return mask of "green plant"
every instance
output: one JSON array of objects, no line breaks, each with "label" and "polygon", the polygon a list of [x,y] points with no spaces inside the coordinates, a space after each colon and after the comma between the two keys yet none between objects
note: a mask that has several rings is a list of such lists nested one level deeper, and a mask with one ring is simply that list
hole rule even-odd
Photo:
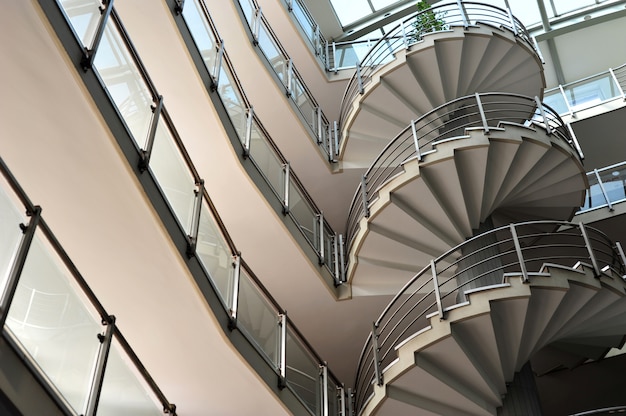
[{"label": "green plant", "polygon": [[407,35],[410,42],[414,43],[422,39],[423,35],[430,32],[445,30],[447,29],[447,25],[444,19],[446,13],[432,10],[430,5],[424,0],[420,0],[416,5],[419,13],[417,14],[413,23],[411,24],[413,28],[411,32]]}]

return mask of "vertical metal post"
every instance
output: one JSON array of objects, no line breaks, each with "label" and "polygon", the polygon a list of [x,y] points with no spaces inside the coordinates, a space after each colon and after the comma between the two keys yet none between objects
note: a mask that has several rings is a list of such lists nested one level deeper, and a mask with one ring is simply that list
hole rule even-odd
[{"label": "vertical metal post", "polygon": [[20,224],[23,235],[8,276],[5,289],[0,300],[0,332],[4,327],[10,306],[17,288],[17,286],[25,264],[29,250],[41,217],[41,207],[35,206],[31,212],[29,212],[30,218],[28,225]]},{"label": "vertical metal post", "polygon": [[344,246],[344,242],[343,235],[339,233],[339,249],[340,271],[340,283],[346,282],[345,277],[345,265],[344,250],[345,250]]},{"label": "vertical metal post", "polygon": [[346,408],[345,391],[343,386],[339,386],[338,388],[339,392],[338,391],[339,397],[339,415],[342,416],[346,416]]},{"label": "vertical metal post", "polygon": [[431,267],[432,281],[433,281],[435,297],[439,316],[440,320],[444,320],[445,318],[441,299],[440,288],[438,283],[438,279],[435,262],[432,258],[430,262]]},{"label": "vertical metal post", "polygon": [[241,274],[241,256],[242,255],[238,254],[234,256],[233,266],[234,270],[232,295],[230,311],[230,319],[228,327],[231,331],[237,327],[237,318],[238,308],[239,294]]},{"label": "vertical metal post", "polygon": [[593,171],[595,175],[602,194],[607,204],[608,209],[611,211],[615,210],[614,209],[612,204],[607,193],[600,175],[598,169],[594,169]]},{"label": "vertical metal post", "polygon": [[[623,273],[626,273],[626,261],[626,256],[622,247],[620,243],[619,242],[615,242],[615,246],[617,250],[621,260],[622,264],[625,268],[625,269],[621,269],[625,272]],[[623,277],[624,278],[626,279],[626,274]]]},{"label": "vertical metal post", "polygon": [[569,101],[561,84],[559,84],[558,87],[565,103],[568,110],[569,115],[573,118],[575,118],[575,115]]},{"label": "vertical metal post", "polygon": [[420,152],[418,135],[417,134],[415,120],[411,120],[411,126],[414,143],[415,148],[418,161],[422,160],[421,152]]},{"label": "vertical metal post", "polygon": [[577,151],[578,155],[582,161],[584,159],[584,155],[581,147],[574,132],[572,126],[571,128],[571,123],[566,123],[569,132],[572,139],[572,143]]},{"label": "vertical metal post", "polygon": [[328,385],[328,368],[326,363],[321,364],[322,387],[322,392],[321,396],[322,400],[322,416],[329,416],[329,408]]},{"label": "vertical metal post", "polygon": [[348,388],[348,392],[347,395],[348,397],[347,416],[353,416],[354,412],[353,406],[354,408],[353,400],[354,392],[353,394],[352,388]]},{"label": "vertical metal post", "polygon": [[86,71],[92,68],[94,60],[101,42],[107,22],[110,16],[113,6],[113,0],[104,0],[103,3],[105,7],[103,10],[101,7],[101,16],[90,48],[85,47],[81,61],[82,68]]},{"label": "vertical metal post", "polygon": [[532,36],[532,40],[536,51],[543,65],[544,64],[545,66],[545,60],[542,54],[537,41],[536,38],[537,37]]},{"label": "vertical metal post", "polygon": [[224,51],[224,42],[221,38],[219,41],[217,55],[214,68],[213,69],[213,74],[211,74],[213,85],[211,86],[211,90],[214,91],[218,88],[219,84],[219,79],[220,75]]},{"label": "vertical metal post", "polygon": [[325,263],[325,251],[324,228],[324,219],[323,212],[318,213],[319,240],[318,261],[321,266]]},{"label": "vertical metal post", "polygon": [[510,224],[510,230],[513,241],[520,266],[520,270],[521,270],[524,283],[529,283],[529,276],[526,268],[524,259],[516,229],[514,224]]},{"label": "vertical metal post", "polygon": [[509,2],[508,0],[505,0],[505,6],[507,10],[508,15],[511,26],[511,30],[512,29],[515,36],[519,35],[516,23],[510,7]]},{"label": "vertical metal post", "polygon": [[377,386],[382,386],[384,382],[382,373],[380,367],[379,353],[378,336],[377,331],[377,326],[376,322],[373,322],[372,333],[372,347],[374,364],[374,368]]},{"label": "vertical metal post", "polygon": [[259,36],[261,24],[261,20],[262,12],[260,7],[258,7],[255,11],[253,18],[252,25],[252,29],[253,43],[256,47],[257,46],[259,42]]},{"label": "vertical metal post", "polygon": [[286,88],[286,93],[287,97],[291,97],[293,90],[292,92],[293,74],[293,61],[290,57],[287,63],[287,65]]},{"label": "vertical metal post", "polygon": [[197,243],[198,236],[202,202],[203,198],[204,188],[204,180],[201,178],[197,184],[198,188],[195,192],[196,196],[194,203],[194,207],[192,217],[192,222],[188,236],[187,255],[191,257],[191,256],[195,255]]},{"label": "vertical metal post", "polygon": [[321,53],[321,45],[319,40],[320,38],[320,30],[318,25],[315,25],[314,31],[313,34],[314,39],[313,40],[313,44],[316,57],[317,55],[318,57]]},{"label": "vertical metal post", "polygon": [[178,16],[179,15],[183,12],[184,8],[185,0],[176,0],[176,3],[174,9],[174,10]]},{"label": "vertical metal post", "polygon": [[408,40],[406,33],[405,23],[404,20],[401,24],[402,41],[403,41],[404,48],[408,50],[409,49]]},{"label": "vertical metal post", "polygon": [[547,134],[551,134],[552,133],[549,121],[546,116],[545,110],[543,105],[539,98],[536,95],[534,98],[538,109],[543,120],[545,128]]},{"label": "vertical metal post", "polygon": [[363,95],[364,93],[364,89],[361,74],[361,66],[360,62],[357,61],[356,64],[356,73],[358,85],[358,89],[360,94]]},{"label": "vertical metal post", "polygon": [[621,94],[623,100],[626,100],[626,95],[619,82],[612,68],[609,68],[609,71],[612,77],[612,78]]},{"label": "vertical metal post", "polygon": [[283,214],[285,214],[289,213],[289,199],[290,177],[290,165],[288,161],[287,163],[283,165],[284,173],[284,183],[283,206]]},{"label": "vertical metal post", "polygon": [[322,143],[323,130],[322,117],[322,111],[320,107],[319,106],[315,108],[317,119],[317,143],[318,145]]},{"label": "vertical metal post", "polygon": [[337,61],[336,50],[336,44],[333,40],[332,47],[333,66],[333,68],[335,73],[339,72],[338,71]]},{"label": "vertical metal post", "polygon": [[584,224],[580,221],[579,225],[583,239],[585,243],[594,272],[595,276],[599,278],[601,271],[597,263],[594,251],[589,238]]},{"label": "vertical metal post", "polygon": [[293,10],[293,0],[286,0],[287,7],[289,12],[292,12]]},{"label": "vertical metal post", "polygon": [[247,158],[250,154],[252,127],[254,115],[254,110],[252,105],[246,110],[246,130],[244,144],[244,157]]},{"label": "vertical metal post", "polygon": [[469,27],[469,20],[464,6],[461,0],[457,0],[457,5],[459,9],[462,19],[465,30]]},{"label": "vertical metal post", "polygon": [[335,285],[341,284],[340,272],[339,263],[339,236],[335,233],[333,240],[333,251],[334,269],[334,273]]},{"label": "vertical metal post", "polygon": [[476,99],[477,105],[481,118],[485,134],[489,134],[490,133],[488,124],[480,96],[479,93],[475,93],[475,97]]},{"label": "vertical metal post", "polygon": [[102,323],[107,326],[104,334],[98,334],[98,338],[101,343],[96,361],[96,365],[91,387],[89,393],[85,415],[88,416],[95,416],[96,414],[103,383],[106,367],[115,327],[115,317],[111,315],[105,319],[103,318]]},{"label": "vertical metal post", "polygon": [[335,156],[339,156],[339,135],[338,122],[335,120],[333,126],[334,132],[333,138],[334,142],[334,152],[332,158],[333,161],[335,161]]},{"label": "vertical metal post", "polygon": [[361,193],[362,201],[364,216],[365,218],[369,218],[370,214],[368,203],[367,190],[367,179],[366,175],[363,175],[361,181]]},{"label": "vertical metal post", "polygon": [[280,339],[279,346],[279,373],[278,388],[283,389],[286,385],[286,349],[287,323],[286,312],[278,315],[279,321],[280,331],[279,335]]},{"label": "vertical metal post", "polygon": [[160,116],[163,106],[163,96],[159,95],[156,101],[156,105],[152,106],[153,115],[151,121],[146,144],[145,149],[140,150],[140,155],[139,168],[141,172],[145,171],[148,167],[154,143],[159,120]]}]

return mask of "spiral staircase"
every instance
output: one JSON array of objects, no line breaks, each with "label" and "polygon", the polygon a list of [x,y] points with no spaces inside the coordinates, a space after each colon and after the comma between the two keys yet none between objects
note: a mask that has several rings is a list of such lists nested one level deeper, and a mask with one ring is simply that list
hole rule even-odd
[{"label": "spiral staircase", "polygon": [[[571,130],[552,109],[541,102],[544,81],[542,65],[524,30],[513,16],[500,23],[501,11],[469,1],[430,9],[442,22],[434,32],[406,36],[421,18],[412,15],[371,49],[345,91],[341,115],[342,140],[340,158],[345,168],[367,169],[353,199],[346,231],[348,265],[346,275],[354,296],[397,294],[376,322],[361,354],[355,385],[355,415],[393,415],[404,414],[484,415],[509,414],[515,394],[510,384],[531,370],[536,375],[604,358],[611,349],[624,346],[626,303],[626,262],[621,245],[611,243],[597,230],[567,222],[582,204],[588,184],[582,163],[582,153]],[[532,398],[520,414],[536,414]],[[490,9],[490,19],[473,18],[483,8]]]}]

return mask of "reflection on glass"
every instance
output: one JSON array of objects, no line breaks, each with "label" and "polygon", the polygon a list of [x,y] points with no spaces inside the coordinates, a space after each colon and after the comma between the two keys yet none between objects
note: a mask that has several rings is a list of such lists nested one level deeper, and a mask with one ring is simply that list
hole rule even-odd
[{"label": "reflection on glass", "polygon": [[278,157],[265,138],[257,123],[255,121],[253,124],[250,146],[250,157],[257,168],[263,175],[268,183],[272,188],[277,197],[281,199],[284,192],[284,185],[285,175],[283,165],[281,161]]},{"label": "reflection on glass", "polygon": [[258,37],[258,45],[279,78],[286,87],[288,83],[288,62],[281,52],[280,49],[266,27],[262,25],[259,30]]},{"label": "reflection on glass", "polygon": [[288,330],[286,347],[287,355],[287,370],[286,377],[287,383],[313,414],[318,414],[320,392],[319,367],[318,363],[313,359],[306,349],[298,340],[292,331]]},{"label": "reflection on glass", "polygon": [[94,60],[94,65],[101,79],[105,85],[119,112],[130,131],[138,147],[144,148],[147,137],[151,119],[153,114],[152,110],[153,100],[149,89],[122,38],[116,25],[109,19],[106,25],[103,38]]},{"label": "reflection on glass", "polygon": [[289,196],[289,212],[299,226],[305,236],[316,250],[319,250],[319,227],[318,225],[319,221],[318,217],[311,207],[309,206],[297,187],[291,181],[290,185]]},{"label": "reflection on glass", "polygon": [[27,224],[28,222],[17,207],[19,203],[11,198],[11,197],[4,189],[9,189],[9,185],[2,179],[0,179],[0,275],[0,297],[4,291],[11,268],[23,234],[19,226],[22,223]]},{"label": "reflection on glass", "polygon": [[77,413],[84,413],[96,358],[100,345],[97,334],[104,332],[99,316],[75,284],[72,276],[48,244],[41,232],[37,231],[26,260],[7,319],[7,325],[31,357]]},{"label": "reflection on glass", "polygon": [[278,314],[276,310],[262,294],[242,267],[239,289],[239,296],[237,322],[238,327],[250,337],[260,350],[277,369],[279,364],[278,355],[278,344],[279,331],[278,324]]},{"label": "reflection on glass", "polygon": [[134,365],[118,341],[114,338],[110,349],[97,411],[97,416],[117,416],[122,415],[145,416],[163,416],[163,407]]},{"label": "reflection on glass", "polygon": [[200,222],[196,250],[196,254],[202,263],[216,287],[225,305],[232,308],[231,294],[233,283],[234,269],[232,263],[233,260],[230,248],[216,225],[207,203],[204,200],[201,207]]},{"label": "reflection on glass", "polygon": [[246,122],[246,105],[233,79],[234,78],[230,72],[226,69],[224,63],[220,68],[218,91],[220,97],[223,103],[240,140],[243,144],[245,142]]},{"label": "reflection on glass", "polygon": [[101,15],[100,8],[103,4],[98,0],[59,0],[60,3],[72,26],[82,43],[84,47],[91,49],[93,40]]},{"label": "reflection on glass", "polygon": [[340,415],[340,403],[339,390],[337,385],[333,381],[329,376],[327,384],[328,409],[328,415]]},{"label": "reflection on glass", "polygon": [[188,1],[184,2],[183,15],[198,49],[205,63],[206,68],[212,76],[215,76],[217,49],[217,42],[203,13],[202,8],[198,0],[193,1]]},{"label": "reflection on glass", "polygon": [[161,117],[160,117],[157,129],[149,166],[165,196],[182,226],[185,231],[189,234],[191,225],[194,205],[196,187],[194,179],[185,161],[182,156],[166,123]]}]

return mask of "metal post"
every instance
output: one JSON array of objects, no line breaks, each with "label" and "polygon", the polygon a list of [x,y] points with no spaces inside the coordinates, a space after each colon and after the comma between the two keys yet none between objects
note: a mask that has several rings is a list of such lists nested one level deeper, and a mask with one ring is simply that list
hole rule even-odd
[{"label": "metal post", "polygon": [[469,20],[464,6],[461,0],[457,0],[457,5],[459,8],[460,14],[461,14],[464,27],[466,30],[469,26]]},{"label": "metal post", "polygon": [[334,273],[335,285],[337,285],[341,283],[340,277],[339,258],[339,237],[336,233],[333,238],[333,249],[334,269]]},{"label": "metal post", "polygon": [[[626,256],[622,247],[620,243],[619,242],[615,242],[615,245],[619,255],[622,262],[622,264],[625,268],[625,269],[621,269],[626,273],[626,260]],[[624,278],[626,279],[626,274],[623,277]]]},{"label": "metal post", "polygon": [[140,150],[140,155],[139,168],[141,172],[145,171],[148,167],[154,143],[159,120],[160,116],[163,106],[163,96],[159,95],[157,98],[156,105],[152,107],[153,114],[150,126],[145,150]]},{"label": "metal post", "polygon": [[261,20],[262,12],[260,7],[255,10],[255,13],[253,17],[252,33],[253,39],[253,45],[256,46],[258,45],[259,35],[261,23]]},{"label": "metal post", "polygon": [[293,10],[293,0],[286,0],[287,7],[289,12],[292,12]]},{"label": "metal post", "polygon": [[337,61],[336,52],[336,44],[333,40],[332,47],[333,66],[333,68],[335,73],[339,72],[338,71]]},{"label": "metal post", "polygon": [[515,23],[515,20],[510,7],[509,2],[508,0],[505,0],[505,6],[507,10],[509,19],[510,20],[511,28],[513,31],[515,36],[519,35],[517,27]]},{"label": "metal post", "polygon": [[280,327],[279,358],[279,373],[278,388],[283,389],[286,385],[286,334],[287,336],[286,327],[287,325],[286,312],[278,315],[279,320],[278,322]]},{"label": "metal post", "polygon": [[24,235],[21,240],[7,279],[5,290],[0,301],[0,331],[3,328],[7,318],[9,309],[25,264],[29,250],[41,217],[41,207],[35,206],[30,214],[30,220],[28,225],[21,224],[19,225]]},{"label": "metal post", "polygon": [[563,97],[565,103],[568,110],[569,115],[573,118],[575,118],[575,115],[570,104],[569,100],[568,100],[563,88],[561,84],[559,84],[558,87]]},{"label": "metal post", "polygon": [[580,221],[579,225],[583,239],[584,239],[585,245],[589,254],[590,260],[591,261],[595,276],[599,278],[601,271],[597,263],[593,249],[584,224]]},{"label": "metal post", "polygon": [[572,139],[572,143],[577,151],[578,154],[580,159],[582,160],[584,159],[584,155],[581,147],[574,132],[572,126],[571,128],[571,123],[566,123],[569,132]]},{"label": "metal post", "polygon": [[221,38],[219,41],[217,55],[215,63],[215,67],[213,69],[213,73],[211,77],[212,79],[213,85],[211,86],[211,90],[214,91],[218,88],[219,84],[219,79],[221,71],[222,62],[224,51],[224,42]]},{"label": "metal post", "polygon": [[113,336],[115,328],[115,317],[111,315],[105,319],[103,318],[102,323],[107,326],[104,334],[98,334],[98,338],[101,344],[96,361],[95,374],[94,372],[91,388],[89,393],[85,415],[90,416],[95,416],[96,414],[103,383],[105,371]]},{"label": "metal post", "polygon": [[543,65],[544,64],[545,66],[545,60],[542,54],[537,41],[536,38],[537,37],[532,36],[533,43],[536,51]]},{"label": "metal post", "polygon": [[287,97],[291,97],[293,90],[292,92],[293,74],[293,60],[289,57],[287,68],[287,75],[286,79],[287,79],[286,89],[286,93]]},{"label": "metal post", "polygon": [[348,388],[348,394],[347,392],[348,397],[347,416],[353,416],[354,412],[353,406],[354,407],[353,401],[353,397],[354,395],[352,391],[352,388]]},{"label": "metal post", "polygon": [[195,255],[197,243],[198,236],[202,202],[203,198],[204,188],[204,180],[200,179],[197,184],[198,188],[195,192],[196,196],[194,204],[194,208],[192,216],[192,222],[190,232],[188,236],[187,255],[190,257]]},{"label": "metal post", "polygon": [[621,94],[623,100],[626,100],[626,95],[619,82],[612,68],[609,68],[609,71],[617,87]]},{"label": "metal post", "polygon": [[319,106],[315,108],[317,119],[317,143],[318,145],[322,143],[322,138],[323,132],[322,134],[323,129],[322,120],[322,112],[320,107]]},{"label": "metal post", "polygon": [[339,397],[339,415],[342,416],[346,416],[346,410],[345,391],[343,386],[339,386],[338,388],[339,392],[338,391]]},{"label": "metal post", "polygon": [[290,176],[290,165],[288,161],[287,163],[283,165],[283,167],[285,174],[284,185],[283,208],[283,214],[285,215],[290,212],[289,211],[289,198]]},{"label": "metal post", "polygon": [[326,264],[325,263],[325,252],[324,229],[324,219],[323,212],[321,212],[318,215],[319,238],[319,249],[318,256],[319,254],[318,261],[320,265]]},{"label": "metal post", "polygon": [[376,322],[373,322],[372,333],[372,350],[373,352],[374,368],[377,386],[382,386],[384,382],[382,373],[380,369],[379,350],[377,328]]},{"label": "metal post", "polygon": [[314,39],[313,40],[313,44],[316,57],[317,55],[318,57],[321,53],[321,45],[319,40],[320,36],[320,30],[318,25],[316,25],[314,29],[313,35]]},{"label": "metal post", "polygon": [[101,12],[101,16],[92,43],[91,48],[85,48],[83,52],[83,56],[81,60],[81,67],[86,71],[91,68],[101,42],[107,22],[110,16],[113,6],[113,0],[103,0],[104,9],[100,8]]},{"label": "metal post", "polygon": [[326,363],[321,364],[322,387],[322,392],[321,396],[322,400],[322,416],[329,416],[329,408],[328,385],[328,368]]},{"label": "metal post", "polygon": [[370,213],[368,204],[367,191],[366,186],[367,188],[367,179],[366,175],[363,175],[361,181],[361,191],[362,201],[364,216],[365,218],[369,218]]},{"label": "metal post", "polygon": [[510,230],[514,244],[516,252],[520,266],[524,283],[529,283],[529,276],[526,268],[524,259],[516,229],[514,224],[510,224]]},{"label": "metal post", "polygon": [[339,233],[339,245],[340,267],[340,283],[346,282],[345,281],[345,271],[344,244],[343,235]]},{"label": "metal post", "polygon": [[233,285],[232,297],[231,302],[229,328],[231,331],[237,327],[237,319],[238,307],[239,293],[241,273],[241,254],[234,255],[233,268],[234,268]]},{"label": "metal post", "polygon": [[551,134],[551,128],[549,122],[549,120],[547,119],[543,105],[539,98],[536,95],[534,98],[538,109],[543,120],[545,128],[547,134]]},{"label": "metal post", "polygon": [[415,148],[418,161],[421,161],[422,159],[420,150],[419,145],[418,134],[417,136],[415,120],[411,120],[411,126],[414,143]]},{"label": "metal post", "polygon": [[334,120],[334,126],[333,124],[334,132],[334,138],[333,136],[334,144],[334,152],[332,156],[332,160],[335,161],[335,156],[339,156],[339,135],[338,122]]},{"label": "metal post", "polygon": [[405,22],[403,21],[401,24],[401,26],[402,38],[405,49],[409,50],[408,40],[407,38],[405,26]]},{"label": "metal post", "polygon": [[175,3],[174,10],[177,15],[183,14],[182,13],[184,9],[185,0],[176,0],[176,5]]},{"label": "metal post", "polygon": [[483,126],[484,131],[485,129],[485,134],[489,134],[490,133],[488,124],[479,93],[475,93],[475,96],[477,103]]},{"label": "metal post", "polygon": [[251,138],[252,130],[252,126],[254,115],[254,110],[252,105],[247,109],[246,116],[246,130],[244,144],[244,153],[243,155],[246,159],[250,154]]},{"label": "metal post", "polygon": [[357,61],[356,66],[356,73],[358,85],[359,92],[362,96],[364,93],[364,89],[361,74],[361,67],[360,62]]},{"label": "metal post", "polygon": [[612,204],[607,193],[602,180],[599,173],[598,169],[594,169],[593,171],[596,177],[599,186],[603,196],[607,204],[608,209],[611,211],[615,210],[614,209]]},{"label": "metal post", "polygon": [[439,316],[440,320],[444,320],[445,318],[441,298],[440,289],[439,287],[435,261],[432,258],[430,262],[431,267],[431,271],[434,288],[435,297]]}]

